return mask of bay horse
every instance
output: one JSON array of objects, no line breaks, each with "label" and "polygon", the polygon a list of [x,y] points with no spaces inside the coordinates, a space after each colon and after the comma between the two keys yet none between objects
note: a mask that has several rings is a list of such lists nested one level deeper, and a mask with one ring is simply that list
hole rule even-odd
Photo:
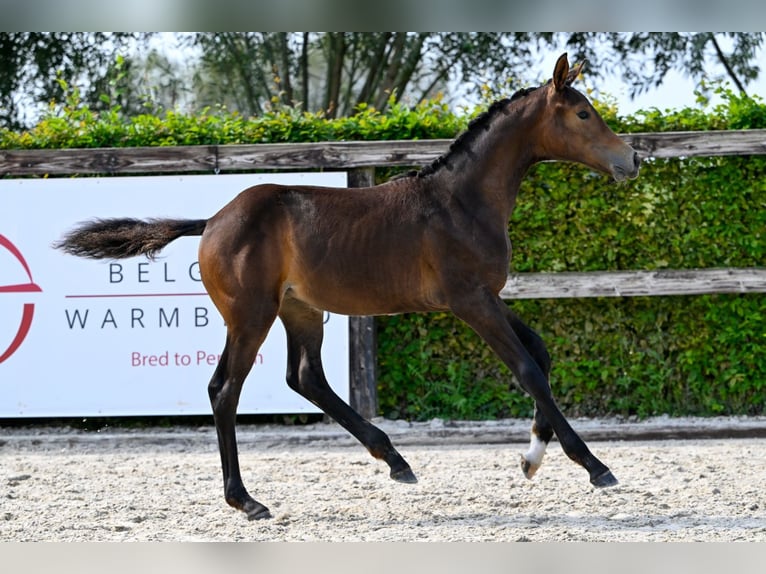
[{"label": "bay horse", "polygon": [[583,64],[570,68],[566,53],[556,61],[552,79],[538,88],[525,89],[488,107],[433,164],[373,187],[354,189],[264,184],[246,189],[207,220],[117,218],[87,222],[69,232],[56,246],[73,255],[95,258],[151,257],[180,236],[200,236],[199,267],[206,290],[225,321],[227,332],[223,352],[208,387],[221,456],[225,501],[254,520],[272,516],[267,507],[249,495],[240,474],[235,429],[236,411],[243,383],[272,324],[278,316],[288,334],[287,384],[343,426],[366,447],[372,456],[388,463],[392,479],[406,483],[417,482],[412,470],[385,433],[362,417],[332,391],[324,375],[320,352],[323,334],[323,311],[351,315],[376,315],[449,310],[474,329],[508,367],[522,388],[534,398],[535,410],[529,449],[521,458],[522,471],[528,479],[536,473],[554,431],[565,453],[588,471],[591,484],[600,487],[617,484],[612,472],[587,448],[554,401],[549,383],[551,360],[542,339],[521,321],[498,296],[506,281],[511,253],[507,227],[522,178],[534,163],[549,160],[574,161],[621,181],[638,176],[639,155],[611,131],[584,95],[571,87]]}]

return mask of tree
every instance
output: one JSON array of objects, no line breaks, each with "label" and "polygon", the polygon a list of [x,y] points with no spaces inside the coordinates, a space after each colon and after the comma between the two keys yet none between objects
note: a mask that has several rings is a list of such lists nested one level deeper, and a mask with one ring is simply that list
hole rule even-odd
[{"label": "tree", "polygon": [[205,86],[203,101],[233,102],[240,111],[247,114],[260,114],[266,102],[276,101],[310,110],[323,110],[330,116],[349,114],[362,102],[384,110],[389,100],[397,101],[405,97],[415,101],[431,97],[451,80],[473,81],[480,77],[505,77],[531,63],[536,38],[544,36],[527,33],[408,33],[404,32],[256,33],[197,33],[186,42],[202,50],[199,83]]},{"label": "tree", "polygon": [[542,52],[568,50],[571,60],[588,59],[585,73],[597,87],[599,78],[616,74],[630,85],[632,96],[661,83],[671,69],[702,83],[704,79],[728,77],[741,93],[760,72],[756,52],[762,48],[766,33],[622,33],[600,32],[556,33],[352,32],[235,32],[176,34],[177,47],[190,54],[189,64],[179,68],[161,54],[134,50],[148,41],[150,33],[74,33],[0,33],[0,123],[15,130],[34,118],[28,110],[64,99],[58,77],[82,88],[82,99],[96,109],[118,105],[125,116],[143,111],[146,100],[166,109],[184,105],[187,112],[220,105],[247,115],[259,115],[275,103],[312,111],[322,110],[330,117],[350,114],[363,102],[383,111],[390,101],[417,102],[443,92],[446,103],[480,101],[485,85],[495,92],[507,92],[545,80],[548,71],[539,69]]},{"label": "tree", "polygon": [[97,110],[104,108],[116,109],[123,115],[128,117],[144,113],[158,113],[163,110],[189,108],[193,95],[193,76],[186,67],[170,59],[167,54],[155,48],[128,58],[118,54],[102,76],[94,78],[86,100],[91,108]]},{"label": "tree", "polygon": [[[620,76],[631,85],[631,95],[635,96],[651,87],[660,85],[670,70],[676,70],[700,83],[706,77],[725,77],[713,72],[722,70],[740,92],[745,93],[747,84],[758,77],[760,70],[756,56],[757,50],[763,46],[766,33],[658,33],[641,32],[628,34],[620,33],[571,33],[566,42],[575,57],[589,60],[589,70],[599,76],[609,71]],[[723,48],[730,44],[728,51]]]},{"label": "tree", "polygon": [[573,60],[588,59],[587,73],[596,79],[616,73],[630,84],[633,96],[662,82],[670,70],[676,70],[700,82],[716,70],[723,70],[740,92],[760,73],[755,52],[763,45],[764,33],[465,33],[415,33],[393,32],[359,33],[284,33],[209,33],[192,36],[188,42],[202,50],[203,69],[208,77],[217,81],[209,83],[207,97],[215,101],[233,100],[242,113],[259,114],[267,101],[278,101],[288,105],[299,104],[305,109],[324,110],[331,116],[351,113],[357,105],[365,102],[383,110],[389,100],[409,99],[415,101],[433,96],[439,89],[463,96],[477,96],[481,85],[490,84],[493,88],[508,78],[510,90],[539,79],[537,63],[540,51],[565,48]]},{"label": "tree", "polygon": [[96,79],[105,75],[110,65],[114,62],[116,54],[138,38],[140,34],[124,33],[105,33],[71,32],[59,33],[22,32],[18,33],[0,33],[0,120],[3,126],[16,130],[26,123],[29,110],[40,104],[45,105],[52,100],[61,101],[64,97],[59,78],[70,84],[87,83],[91,88],[86,95],[89,100],[97,101],[99,85]]}]

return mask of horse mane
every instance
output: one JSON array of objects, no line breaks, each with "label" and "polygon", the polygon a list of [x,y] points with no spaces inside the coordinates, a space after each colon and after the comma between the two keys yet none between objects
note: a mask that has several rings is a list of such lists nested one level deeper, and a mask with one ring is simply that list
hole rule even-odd
[{"label": "horse mane", "polygon": [[538,87],[518,89],[510,98],[504,98],[491,104],[488,109],[470,121],[467,127],[451,144],[447,152],[441,155],[430,164],[417,171],[409,171],[405,176],[425,177],[432,174],[448,163],[448,159],[457,153],[470,149],[471,144],[478,138],[480,134],[487,130],[495,116],[502,112],[508,104],[527,96]]}]

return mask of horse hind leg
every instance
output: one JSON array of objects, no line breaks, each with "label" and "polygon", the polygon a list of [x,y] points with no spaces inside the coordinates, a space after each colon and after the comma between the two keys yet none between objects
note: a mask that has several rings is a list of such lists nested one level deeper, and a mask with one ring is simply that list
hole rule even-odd
[{"label": "horse hind leg", "polygon": [[208,387],[209,396],[213,412],[222,464],[225,500],[231,506],[246,513],[249,520],[271,518],[271,513],[267,507],[253,498],[247,491],[242,480],[239,464],[235,428],[237,407],[243,384],[252,366],[258,351],[276,314],[269,320],[264,320],[260,326],[247,329],[233,329],[229,327],[226,344],[220,360]]},{"label": "horse hind leg", "polygon": [[286,330],[288,346],[287,384],[295,391],[318,407],[347,430],[364,445],[373,457],[384,461],[390,466],[390,478],[405,483],[417,483],[416,478],[409,465],[393,446],[387,434],[362,417],[333,391],[325,376],[321,360],[321,347],[323,336],[323,316],[322,312],[288,295],[283,302],[279,314]]}]

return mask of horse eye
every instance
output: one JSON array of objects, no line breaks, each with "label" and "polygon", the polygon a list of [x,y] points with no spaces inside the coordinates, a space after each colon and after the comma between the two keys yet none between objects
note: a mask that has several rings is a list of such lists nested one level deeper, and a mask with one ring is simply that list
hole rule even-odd
[{"label": "horse eye", "polygon": [[579,118],[584,120],[588,118],[589,116],[590,115],[588,111],[584,110],[581,111],[577,113],[577,115]]}]

